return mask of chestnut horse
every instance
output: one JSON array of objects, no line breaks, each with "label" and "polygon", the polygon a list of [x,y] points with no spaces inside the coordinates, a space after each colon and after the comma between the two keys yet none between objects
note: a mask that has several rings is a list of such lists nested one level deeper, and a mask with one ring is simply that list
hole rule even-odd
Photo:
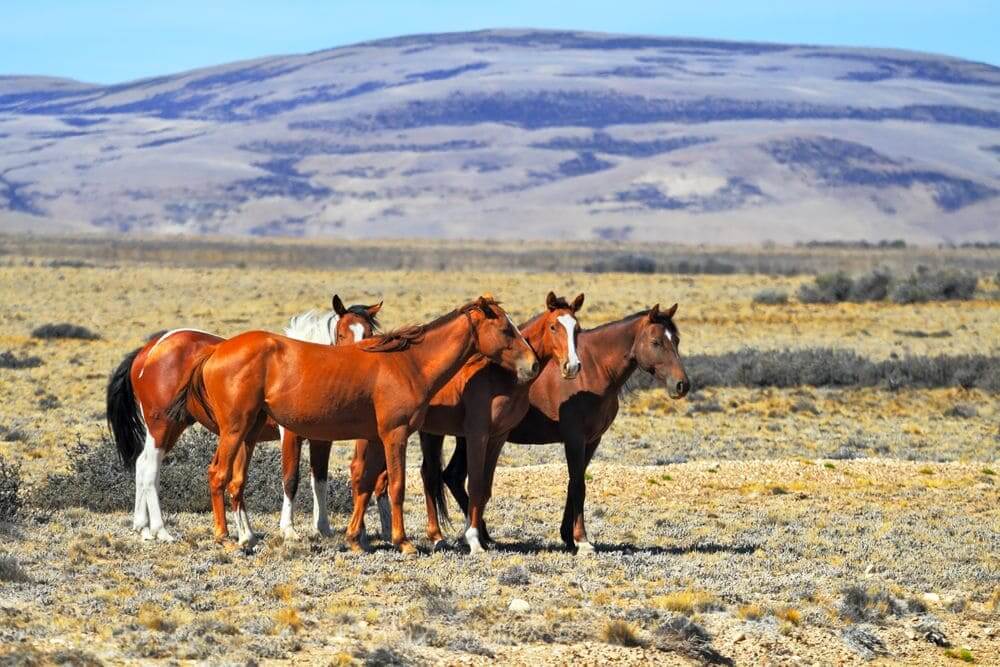
[{"label": "chestnut horse", "polygon": [[[121,459],[127,470],[135,465],[136,490],[133,528],[141,532],[144,539],[174,540],[164,526],[158,495],[159,471],[163,460],[191,421],[173,422],[166,415],[167,408],[191,370],[193,360],[200,354],[225,340],[219,336],[193,329],[176,329],[153,337],[143,346],[128,354],[109,378],[106,399],[107,421]],[[293,336],[330,344],[354,343],[358,337],[369,337],[377,327],[376,315],[382,305],[345,307],[338,295],[333,295],[333,312],[319,314],[312,312],[293,318],[286,332]],[[318,529],[329,532],[325,511],[327,470],[330,444],[310,441],[314,489],[314,522]],[[215,426],[197,406],[192,406],[192,416],[207,428],[215,431]],[[262,441],[279,438],[276,425],[270,423],[258,434]],[[283,436],[283,445],[293,451],[302,442],[290,431]],[[284,471],[285,489],[289,488],[291,471]]]},{"label": "chestnut horse", "polygon": [[[665,386],[671,398],[678,399],[688,394],[690,383],[679,355],[680,335],[673,320],[677,304],[664,311],[657,305],[652,308],[580,333],[579,338],[580,371],[574,380],[563,380],[560,365],[549,361],[529,390],[530,407],[525,417],[508,435],[509,442],[524,444],[563,443],[569,472],[567,496],[561,527],[561,537],[568,548],[583,556],[594,552],[585,530],[584,509],[586,490],[586,469],[604,434],[616,417],[619,407],[619,395],[634,372],[638,368],[650,373]],[[466,515],[470,502],[464,487],[468,446],[464,438],[457,438],[455,451],[442,477]],[[424,466],[440,468],[441,450],[439,441],[436,446],[424,449]],[[489,540],[484,523],[480,520],[480,529],[485,540]]]},{"label": "chestnut horse", "polygon": [[[529,390],[531,382],[517,383],[511,373],[481,357],[469,361],[431,400],[420,434],[422,449],[437,452],[431,461],[425,457],[421,472],[424,484],[428,519],[427,536],[436,547],[443,543],[438,517],[438,508],[447,516],[441,481],[440,448],[445,435],[463,436],[468,444],[470,509],[464,536],[472,554],[483,552],[477,529],[483,512],[492,494],[493,470],[508,433],[523,419],[529,408]],[[546,310],[519,328],[544,367],[551,359],[566,380],[575,377],[581,368],[576,349],[576,341],[579,330],[576,314],[583,305],[585,295],[581,294],[571,303],[549,291],[545,300]],[[364,535],[363,517],[373,489],[384,486],[382,478],[377,481],[373,478],[383,470],[384,462],[376,456],[366,462],[364,450],[356,450],[362,459],[351,463],[355,502],[353,515],[348,527],[348,536]]]},{"label": "chestnut horse", "polygon": [[[485,295],[428,324],[409,327],[346,347],[324,347],[260,331],[244,333],[221,343],[197,359],[187,382],[172,404],[171,415],[184,417],[192,400],[212,415],[220,434],[218,450],[209,469],[216,537],[221,542],[228,534],[222,493],[232,479],[237,487],[231,502],[237,518],[239,544],[246,544],[254,537],[243,505],[246,471],[233,468],[239,450],[255,440],[267,418],[305,437],[326,440],[354,438],[382,441],[386,458],[392,518],[392,541],[406,555],[416,555],[416,549],[406,537],[402,510],[405,487],[405,452],[407,437],[422,425],[430,399],[476,353],[516,372],[521,383],[535,377],[540,369],[537,357],[498,303]],[[355,540],[351,547],[361,549]]]}]

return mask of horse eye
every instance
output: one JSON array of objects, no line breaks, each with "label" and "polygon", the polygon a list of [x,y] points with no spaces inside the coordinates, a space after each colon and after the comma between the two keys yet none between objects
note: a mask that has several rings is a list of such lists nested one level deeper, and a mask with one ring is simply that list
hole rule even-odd
[{"label": "horse eye", "polygon": [[551,324],[550,326],[550,330],[553,331],[555,331],[556,328],[554,324]]}]

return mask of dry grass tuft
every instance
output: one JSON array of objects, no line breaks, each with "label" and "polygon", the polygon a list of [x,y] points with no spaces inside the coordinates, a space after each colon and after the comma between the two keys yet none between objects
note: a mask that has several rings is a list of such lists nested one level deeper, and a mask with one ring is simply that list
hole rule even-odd
[{"label": "dry grass tuft", "polygon": [[272,586],[270,590],[270,596],[276,600],[287,603],[291,602],[294,596],[294,586],[289,583],[280,583]]},{"label": "dry grass tuft", "polygon": [[713,594],[704,591],[688,589],[688,590],[677,591],[656,597],[652,600],[656,606],[663,609],[688,615],[698,612],[710,611],[721,608],[719,601]]},{"label": "dry grass tuft", "polygon": [[800,611],[792,607],[781,607],[774,612],[774,614],[777,618],[794,626],[800,625],[802,620],[802,616]]},{"label": "dry grass tuft", "polygon": [[602,640],[609,644],[617,645],[627,647],[638,647],[643,645],[634,628],[629,623],[619,620],[612,620],[605,624],[601,632],[601,636]]},{"label": "dry grass tuft", "polygon": [[975,659],[971,651],[966,648],[953,649],[953,648],[945,650],[945,655],[954,659],[960,660],[967,663],[974,663]]},{"label": "dry grass tuft", "polygon": [[152,603],[147,602],[140,606],[137,616],[137,621],[142,625],[151,630],[168,633],[172,632],[175,626],[165,614],[163,610]]},{"label": "dry grass tuft", "polygon": [[766,611],[760,605],[753,603],[743,605],[737,610],[737,614],[741,619],[751,621],[758,621],[766,615]]},{"label": "dry grass tuft", "polygon": [[274,629],[278,632],[286,628],[294,633],[298,633],[303,627],[303,622],[297,610],[292,607],[286,607],[281,609],[275,614],[274,619],[276,624]]}]

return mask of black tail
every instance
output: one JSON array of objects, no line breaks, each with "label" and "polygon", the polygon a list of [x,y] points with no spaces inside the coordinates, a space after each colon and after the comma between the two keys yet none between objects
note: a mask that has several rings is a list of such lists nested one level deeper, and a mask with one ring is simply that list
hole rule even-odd
[{"label": "black tail", "polygon": [[202,407],[210,421],[215,422],[214,417],[205,399],[202,374],[203,365],[214,351],[215,346],[211,346],[202,351],[199,356],[195,359],[188,377],[182,384],[177,394],[165,411],[165,415],[168,419],[177,423],[189,424],[195,421],[188,408],[188,401],[193,398]]},{"label": "black tail", "polygon": [[106,396],[106,416],[108,425],[114,439],[119,456],[126,470],[132,469],[145,444],[146,430],[137,400],[134,394],[131,378],[131,369],[136,357],[143,348],[141,347],[129,353],[112,373],[108,382]]}]

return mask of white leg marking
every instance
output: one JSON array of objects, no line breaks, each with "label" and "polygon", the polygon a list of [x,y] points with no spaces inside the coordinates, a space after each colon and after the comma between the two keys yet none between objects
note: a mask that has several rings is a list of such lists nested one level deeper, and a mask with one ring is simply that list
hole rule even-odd
[{"label": "white leg marking", "polygon": [[311,476],[311,481],[313,496],[313,524],[316,532],[326,537],[333,537],[333,532],[329,524],[328,513],[328,490],[327,492],[328,480],[316,480],[315,476]]},{"label": "white leg marking", "polygon": [[137,477],[137,488],[141,487],[148,515],[149,523],[142,531],[142,537],[146,540],[156,539],[168,542],[175,541],[171,534],[165,529],[158,497],[159,470],[164,456],[163,450],[156,447],[155,441],[147,429],[147,436],[143,454],[144,461],[141,472]]},{"label": "white leg marking", "polygon": [[568,351],[567,370],[571,372],[578,372],[580,368],[581,363],[577,353],[574,333],[577,325],[577,321],[573,316],[566,314],[558,317],[557,320],[563,326],[566,331]]},{"label": "white leg marking", "polygon": [[244,506],[241,505],[237,510],[238,542],[240,546],[252,543],[255,537],[251,527],[249,517]]},{"label": "white leg marking", "polygon": [[595,549],[591,543],[586,541],[582,542],[578,542],[574,541],[577,548],[577,556],[591,556],[595,554]]},{"label": "white leg marking", "polygon": [[[279,523],[279,529],[282,535],[285,539],[296,540],[299,536],[293,525],[294,512],[293,505],[293,499],[288,496],[284,489],[284,480],[282,480],[282,492],[283,500]],[[279,440],[284,450],[284,444],[286,433],[285,427],[278,425],[279,436]]]},{"label": "white leg marking", "polygon": [[348,328],[353,332],[355,343],[362,341],[364,336],[364,329],[363,325],[359,323],[350,324]]},{"label": "white leg marking", "polygon": [[[137,457],[135,463],[135,500],[133,524],[133,530],[140,531],[149,525],[149,519],[142,482],[145,460],[145,449]],[[147,431],[147,439],[150,437]]]},{"label": "white leg marking", "polygon": [[481,554],[485,551],[482,547],[479,540],[479,530],[475,527],[469,526],[466,530],[464,536],[467,543],[470,549],[470,555],[477,555]]}]

